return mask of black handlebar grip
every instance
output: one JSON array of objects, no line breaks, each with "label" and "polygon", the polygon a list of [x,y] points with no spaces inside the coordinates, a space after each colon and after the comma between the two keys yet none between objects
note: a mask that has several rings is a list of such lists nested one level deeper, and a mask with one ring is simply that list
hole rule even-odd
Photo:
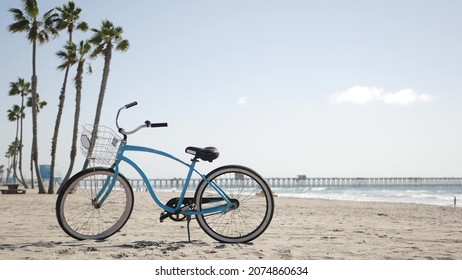
[{"label": "black handlebar grip", "polygon": [[151,123],[151,125],[149,126],[154,127],[168,127],[168,123]]},{"label": "black handlebar grip", "polygon": [[134,102],[132,102],[126,105],[125,106],[126,109],[130,108],[137,105],[138,104],[135,100]]}]

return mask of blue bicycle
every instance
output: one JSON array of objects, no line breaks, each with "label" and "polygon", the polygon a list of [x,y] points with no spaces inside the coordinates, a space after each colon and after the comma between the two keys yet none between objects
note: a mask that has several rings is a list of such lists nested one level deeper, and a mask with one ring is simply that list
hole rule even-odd
[{"label": "blue bicycle", "polygon": [[[222,166],[205,175],[196,170],[196,165],[200,160],[211,162],[220,156],[218,150],[213,147],[200,148],[196,147],[187,147],[185,152],[192,156],[191,163],[187,163],[172,155],[162,151],[146,147],[127,145],[127,137],[143,128],[167,127],[167,123],[153,123],[149,121],[128,132],[119,126],[119,114],[125,109],[136,106],[136,101],[119,108],[116,118],[116,125],[121,136],[103,125],[98,127],[85,126],[81,136],[82,151],[93,164],[100,164],[111,167],[92,167],[79,172],[70,178],[60,189],[56,204],[56,215],[60,226],[68,235],[78,240],[89,239],[105,239],[119,231],[128,221],[134,205],[134,197],[132,188],[128,180],[120,173],[119,164],[123,162],[133,167],[143,180],[152,198],[163,210],[160,216],[160,221],[169,218],[175,221],[187,221],[188,235],[189,239],[189,223],[192,216],[196,218],[201,228],[211,237],[218,241],[228,243],[243,243],[251,241],[260,236],[268,227],[273,217],[274,203],[272,191],[263,178],[250,168],[237,165]],[[158,197],[146,174],[133,160],[125,155],[130,152],[139,152],[155,154],[168,158],[188,167],[188,172],[180,196],[171,199],[164,204]],[[185,197],[193,174],[198,174],[202,181],[196,186],[194,197]]]}]

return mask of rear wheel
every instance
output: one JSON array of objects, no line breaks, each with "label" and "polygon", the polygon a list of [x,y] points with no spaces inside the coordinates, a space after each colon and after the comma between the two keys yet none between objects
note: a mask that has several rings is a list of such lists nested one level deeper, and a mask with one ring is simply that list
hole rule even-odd
[{"label": "rear wheel", "polygon": [[219,186],[229,197],[230,201],[235,204],[228,212],[197,215],[197,220],[201,228],[211,237],[221,242],[230,243],[243,243],[251,241],[260,236],[267,228],[271,222],[274,210],[274,201],[272,193],[269,187],[263,178],[254,171],[246,167],[233,165],[231,166],[224,166],[214,170],[207,175],[207,181],[202,181],[196,191],[194,199],[196,205],[199,211],[225,204],[224,201],[210,184],[212,182]]},{"label": "rear wheel", "polygon": [[112,180],[114,176],[114,170],[105,168],[89,168],[78,173],[68,180],[60,190],[57,200],[56,207],[56,213],[58,221],[62,229],[70,236],[78,240],[89,239],[104,239],[110,237],[122,228],[128,220],[133,209],[134,199],[132,188],[126,178],[119,174],[112,190],[102,205],[98,205],[95,201],[95,197],[99,193],[103,186]]}]

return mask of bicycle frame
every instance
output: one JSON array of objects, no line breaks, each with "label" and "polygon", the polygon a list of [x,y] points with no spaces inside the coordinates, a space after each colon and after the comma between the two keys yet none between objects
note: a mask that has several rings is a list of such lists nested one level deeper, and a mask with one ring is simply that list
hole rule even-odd
[{"label": "bicycle frame", "polygon": [[[206,210],[187,210],[181,214],[188,215],[200,215],[220,212],[224,213],[228,211],[233,205],[228,196],[215,182],[209,181],[207,177],[195,169],[196,160],[192,160],[190,165],[187,163],[172,155],[162,151],[146,147],[129,145],[127,144],[126,140],[122,140],[118,150],[114,165],[113,164],[114,175],[111,181],[109,175],[102,188],[95,198],[93,202],[102,205],[112,190],[119,175],[119,165],[122,161],[126,163],[136,170],[141,177],[147,188],[152,198],[156,204],[167,212],[176,213],[181,209],[189,183],[193,173],[197,174],[216,191],[219,196],[223,199],[226,204],[205,209]],[[177,204],[175,208],[169,206],[160,201],[145,172],[132,160],[124,155],[125,152],[141,152],[155,154],[166,157],[186,166],[189,168],[187,177],[185,181]]]}]

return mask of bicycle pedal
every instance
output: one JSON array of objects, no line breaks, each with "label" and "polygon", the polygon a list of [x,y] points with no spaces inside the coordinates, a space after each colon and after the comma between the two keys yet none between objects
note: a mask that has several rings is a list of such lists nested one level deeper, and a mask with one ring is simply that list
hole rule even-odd
[{"label": "bicycle pedal", "polygon": [[160,223],[161,223],[167,218],[170,216],[170,213],[166,212],[162,212],[160,215]]}]

